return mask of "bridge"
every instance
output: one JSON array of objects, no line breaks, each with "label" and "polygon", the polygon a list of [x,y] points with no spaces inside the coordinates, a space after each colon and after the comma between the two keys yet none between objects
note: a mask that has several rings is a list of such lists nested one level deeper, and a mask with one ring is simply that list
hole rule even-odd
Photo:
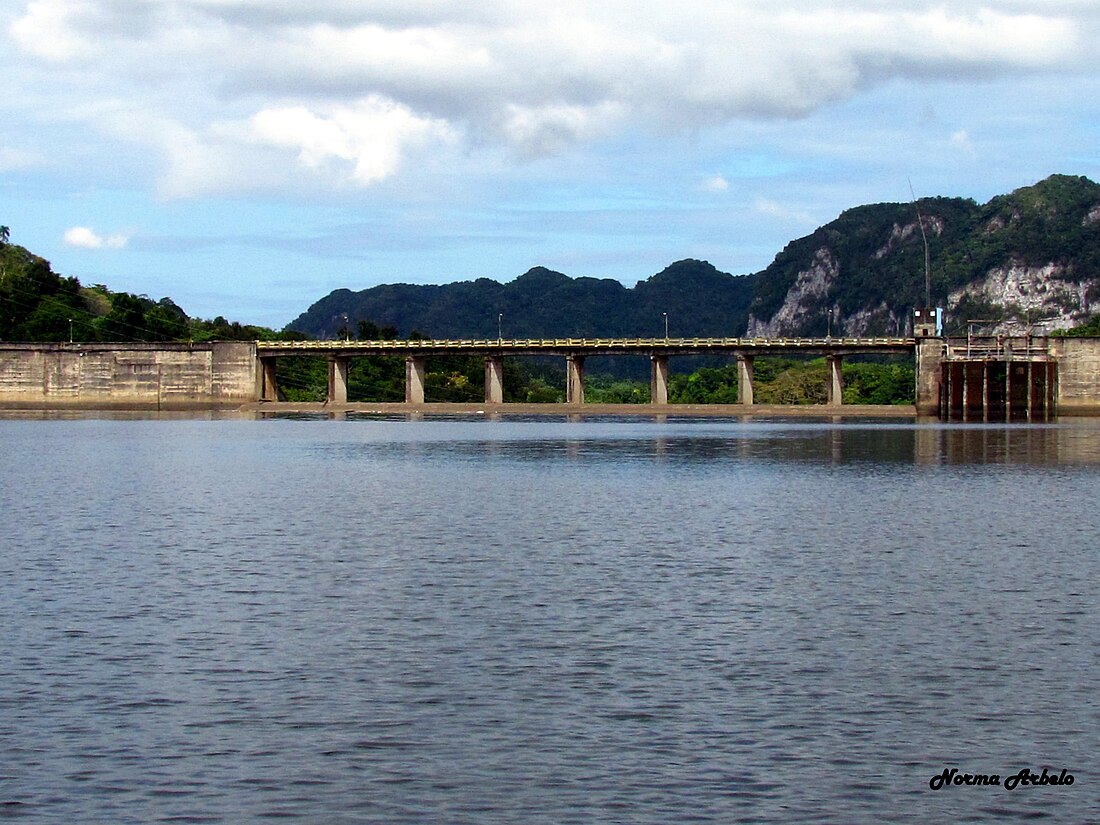
[{"label": "bridge", "polygon": [[843,404],[842,359],[857,355],[908,354],[916,359],[915,409],[919,415],[971,421],[1000,420],[1042,420],[1065,414],[1100,415],[1100,338],[973,336],[962,338],[915,337],[847,338],[569,338],[408,340],[398,341],[292,341],[124,343],[0,343],[0,408],[56,409],[60,408],[161,409],[232,407],[277,399],[276,365],[281,357],[309,355],[329,361],[328,402],[346,404],[349,362],[356,357],[395,356],[406,359],[406,404],[421,405],[425,402],[425,358],[452,355],[480,356],[485,362],[485,403],[501,404],[504,396],[503,358],[517,356],[553,356],[565,358],[567,370],[566,399],[570,405],[584,404],[584,362],[591,356],[643,356],[651,362],[651,407],[668,405],[669,362],[673,357],[710,354],[737,358],[740,406],[753,405],[753,360],[760,356],[822,355],[828,364],[826,383],[828,405]]},{"label": "bridge", "polygon": [[260,400],[277,401],[276,362],[279,357],[298,355],[326,357],[329,361],[328,402],[346,404],[349,361],[354,357],[386,355],[406,358],[406,404],[424,404],[425,359],[432,356],[461,355],[485,358],[485,403],[503,403],[503,357],[512,356],[552,355],[566,358],[566,404],[584,404],[584,365],[586,357],[633,355],[649,356],[651,363],[651,404],[668,404],[669,358],[675,356],[719,354],[737,357],[739,404],[753,405],[753,361],[756,356],[797,355],[824,355],[828,366],[826,385],[828,404],[842,404],[843,383],[841,367],[844,356],[872,354],[914,354],[917,344],[916,338],[826,338],[634,338],[472,339],[365,341],[350,340],[256,342],[256,353],[260,366]]}]

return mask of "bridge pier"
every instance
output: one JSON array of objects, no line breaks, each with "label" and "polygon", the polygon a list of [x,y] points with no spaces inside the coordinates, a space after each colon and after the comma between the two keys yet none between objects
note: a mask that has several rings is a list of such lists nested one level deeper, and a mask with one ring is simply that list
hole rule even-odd
[{"label": "bridge pier", "polygon": [[668,356],[655,355],[651,357],[651,368],[650,403],[657,405],[668,405],[668,397],[669,365]]},{"label": "bridge pier", "polygon": [[836,405],[841,405],[843,402],[842,396],[843,392],[842,365],[842,356],[833,354],[826,355],[827,370],[827,404],[831,406]]},{"label": "bridge pier", "polygon": [[348,373],[350,358],[333,357],[329,359],[327,399],[327,403],[342,404],[347,403]]},{"label": "bridge pier", "polygon": [[407,356],[406,361],[406,369],[405,404],[425,404],[425,359],[421,356]]},{"label": "bridge pier", "polygon": [[566,356],[567,375],[566,380],[566,404],[584,404],[584,363],[585,357],[581,355],[571,354]]},{"label": "bridge pier", "polygon": [[276,375],[277,357],[258,358],[259,366],[258,376],[259,392],[259,400],[264,401],[278,401]]},{"label": "bridge pier", "polygon": [[738,403],[744,405],[754,405],[754,357],[750,355],[737,354],[738,375]]},{"label": "bridge pier", "polygon": [[981,421],[989,421],[989,362],[983,360],[981,363]]},{"label": "bridge pier", "polygon": [[485,358],[485,404],[503,404],[503,358],[499,356],[490,356]]}]

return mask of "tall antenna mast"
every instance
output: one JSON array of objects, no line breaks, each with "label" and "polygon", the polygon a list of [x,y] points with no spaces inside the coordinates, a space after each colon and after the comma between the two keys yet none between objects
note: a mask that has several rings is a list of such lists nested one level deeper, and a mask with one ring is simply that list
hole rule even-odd
[{"label": "tall antenna mast", "polygon": [[911,179],[907,179],[911,193],[912,201],[916,211],[924,246],[925,264],[926,308],[931,308],[930,285],[930,254],[928,242],[923,223],[923,217],[922,217],[912,184]]}]

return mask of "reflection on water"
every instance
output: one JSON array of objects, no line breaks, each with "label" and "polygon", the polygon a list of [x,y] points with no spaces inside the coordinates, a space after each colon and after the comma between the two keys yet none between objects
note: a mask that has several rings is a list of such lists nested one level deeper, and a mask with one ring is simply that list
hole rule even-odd
[{"label": "reflection on water", "polygon": [[[0,421],[0,513],[0,816],[31,822],[146,822],[523,823],[1052,822],[1100,822],[1093,765],[1100,746],[1094,691],[1100,679],[1099,508],[1095,507],[1100,424],[1083,420],[1040,426],[904,424],[867,421],[552,419],[398,420],[351,415],[245,420],[159,416]],[[1045,768],[1075,774],[1074,786],[1018,789],[928,786],[945,769],[1006,775]]]},{"label": "reflection on water", "polygon": [[[405,451],[450,458],[461,455],[473,459],[485,455],[540,462],[562,457],[573,460],[608,461],[658,459],[673,462],[761,461],[842,464],[864,462],[913,463],[924,466],[947,464],[1008,464],[1087,465],[1100,463],[1100,422],[1077,419],[1065,424],[999,425],[868,423],[864,422],[826,423],[754,420],[750,422],[680,419],[649,421],[611,419],[559,422],[543,419],[489,418],[492,427],[471,427],[474,421],[435,420],[433,431],[387,429],[387,438],[330,446],[333,451],[350,450],[364,454],[399,454]],[[352,415],[350,420],[379,423],[386,420]],[[436,451],[423,451],[425,443],[440,446]]]}]

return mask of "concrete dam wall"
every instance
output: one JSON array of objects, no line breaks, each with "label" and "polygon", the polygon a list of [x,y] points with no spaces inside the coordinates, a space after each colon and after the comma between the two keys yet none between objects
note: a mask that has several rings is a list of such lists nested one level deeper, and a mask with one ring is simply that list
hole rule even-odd
[{"label": "concrete dam wall", "polygon": [[1100,415],[1100,338],[1051,338],[1050,353],[1058,365],[1056,411],[1060,414]]},{"label": "concrete dam wall", "polygon": [[[0,344],[0,407],[11,409],[93,408],[174,410],[235,406],[277,398],[275,367],[278,357],[291,354],[329,360],[329,403],[346,403],[348,362],[353,358],[395,354],[407,357],[406,403],[423,404],[424,357],[449,353],[459,346],[486,358],[486,404],[501,403],[502,357],[540,354],[532,342],[409,342],[247,342],[95,344]],[[746,386],[741,405],[751,409],[752,355],[801,354],[824,355],[830,366],[830,404],[841,405],[841,358],[906,348],[916,356],[916,412],[921,415],[978,420],[1002,419],[1045,420],[1051,415],[1100,415],[1100,338],[998,338],[967,339],[922,338],[913,340],[781,339],[714,341],[709,339],[551,342],[573,370],[570,381],[580,386],[584,354],[628,354],[653,350],[654,380],[651,387],[655,405],[667,405],[668,355],[685,355],[707,346],[739,360],[741,382]],[[571,399],[583,404],[582,390]]]},{"label": "concrete dam wall", "polygon": [[255,343],[218,342],[201,344],[149,343],[117,344],[0,344],[0,406],[10,408],[66,408],[159,409],[163,410],[238,406],[258,398]]}]

